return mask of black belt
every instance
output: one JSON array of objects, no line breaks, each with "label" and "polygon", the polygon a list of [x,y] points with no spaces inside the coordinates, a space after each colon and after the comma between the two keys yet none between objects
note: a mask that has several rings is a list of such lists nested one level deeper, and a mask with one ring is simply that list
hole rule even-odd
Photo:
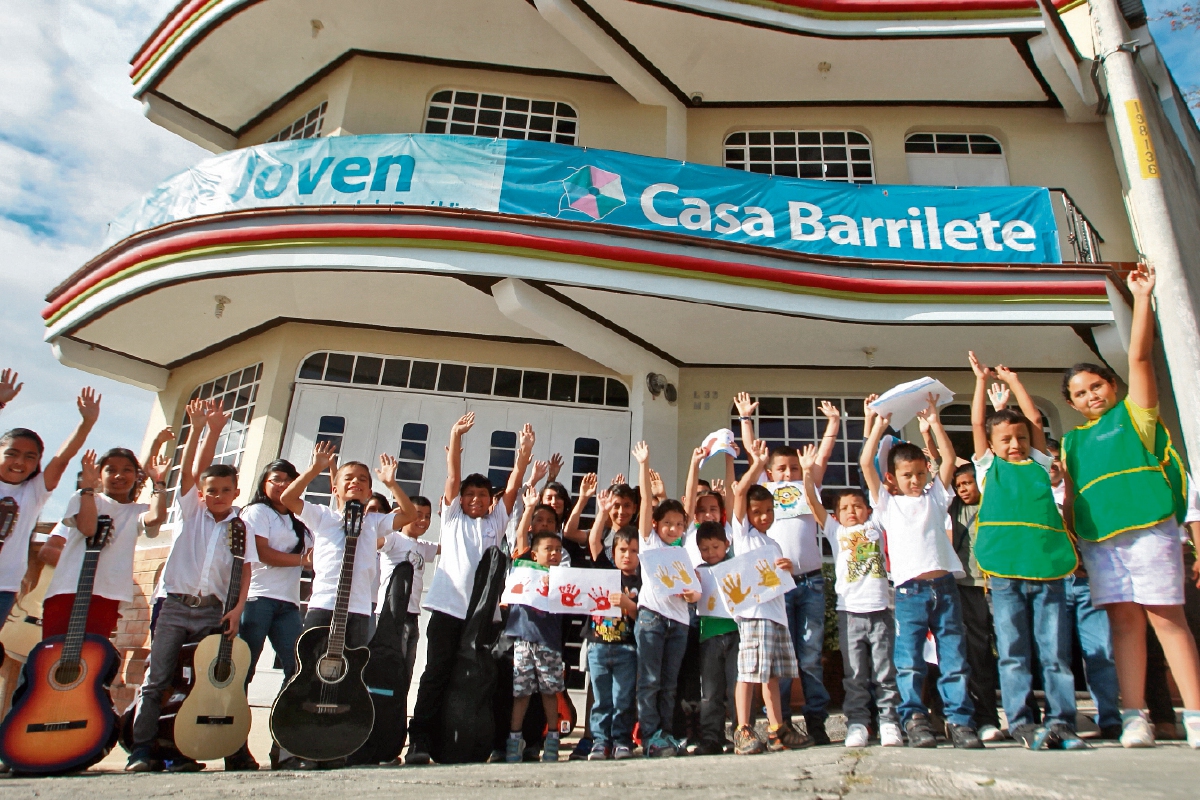
[{"label": "black belt", "polygon": [[804,580],[822,575],[823,573],[821,567],[806,573],[792,576],[794,581]]},{"label": "black belt", "polygon": [[168,593],[167,597],[189,608],[218,607],[223,605],[221,599],[215,595],[204,596],[176,593]]}]

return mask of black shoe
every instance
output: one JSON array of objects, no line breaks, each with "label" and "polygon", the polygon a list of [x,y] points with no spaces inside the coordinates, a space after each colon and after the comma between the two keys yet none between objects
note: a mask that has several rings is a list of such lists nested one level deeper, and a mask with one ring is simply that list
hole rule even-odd
[{"label": "black shoe", "polygon": [[1102,740],[1106,740],[1115,741],[1119,740],[1122,732],[1122,726],[1118,724],[1113,725],[1101,726],[1099,738]]},{"label": "black shoe", "polygon": [[1073,750],[1089,749],[1089,745],[1081,739],[1069,725],[1061,721],[1057,721],[1050,724],[1049,728],[1052,739],[1048,746],[1054,749]]},{"label": "black shoe", "polygon": [[304,771],[315,771],[323,769],[322,762],[308,759],[298,759],[297,769]]},{"label": "black shoe", "polygon": [[718,742],[706,741],[700,741],[691,752],[692,755],[702,756],[711,755],[720,755],[725,752],[723,744]]},{"label": "black shoe", "polygon": [[185,773],[198,772],[205,769],[205,765],[189,758],[181,757],[181,758],[170,761],[165,770],[170,773]]},{"label": "black shoe", "polygon": [[1039,750],[1046,749],[1050,739],[1050,731],[1046,728],[1028,723],[1016,727],[1010,731],[1013,740],[1020,743],[1029,750]]},{"label": "black shoe", "polygon": [[569,760],[583,761],[588,760],[593,744],[593,739],[584,737],[586,738],[581,738],[569,756]]},{"label": "black shoe", "polygon": [[832,744],[825,728],[825,718],[814,715],[804,715],[806,732],[814,745],[818,746]]},{"label": "black shoe", "polygon": [[948,737],[955,748],[964,749],[984,749],[984,744],[973,727],[967,726],[962,726],[951,723],[947,723],[947,731]]},{"label": "black shoe", "polygon": [[278,760],[272,769],[277,770],[297,770],[304,769],[302,760],[295,756],[291,756],[284,759]]},{"label": "black shoe", "polygon": [[224,769],[227,772],[242,771],[257,771],[260,766],[248,749],[248,746],[244,744],[236,753],[224,759]]},{"label": "black shoe", "polygon": [[913,748],[933,748],[937,747],[937,741],[927,716],[920,713],[914,713],[905,725],[905,730],[908,740],[908,745]]},{"label": "black shoe", "polygon": [[410,744],[405,760],[405,765],[427,765],[431,763],[431,757],[429,747],[422,742],[414,742]]}]

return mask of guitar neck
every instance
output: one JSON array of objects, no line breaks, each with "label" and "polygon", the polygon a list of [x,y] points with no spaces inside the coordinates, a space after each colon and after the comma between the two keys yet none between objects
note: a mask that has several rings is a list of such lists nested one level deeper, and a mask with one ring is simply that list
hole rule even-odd
[{"label": "guitar neck", "polygon": [[346,536],[340,572],[335,606],[331,623],[328,648],[329,656],[340,657],[345,647],[345,638],[349,603],[352,586],[356,552],[359,536],[356,532]]},{"label": "guitar neck", "polygon": [[94,581],[101,549],[89,546],[85,552],[63,650],[63,662],[71,664],[77,662],[80,656],[85,635],[88,614],[93,593]]},{"label": "guitar neck", "polygon": [[[243,556],[234,555],[232,563],[227,597],[224,610],[226,615],[236,607],[240,599],[244,560]],[[228,664],[232,656],[232,639],[226,636],[222,636],[217,659],[220,664]]]}]

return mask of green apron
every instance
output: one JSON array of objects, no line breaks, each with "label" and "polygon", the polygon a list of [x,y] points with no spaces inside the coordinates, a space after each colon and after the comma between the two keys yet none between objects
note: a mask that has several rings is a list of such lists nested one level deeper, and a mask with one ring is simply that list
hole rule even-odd
[{"label": "green apron", "polygon": [[1047,470],[1033,460],[1012,463],[995,456],[984,479],[974,547],[975,558],[981,570],[990,576],[1034,580],[1055,580],[1074,573],[1078,565],[1077,554],[1055,503]]},{"label": "green apron", "polygon": [[1133,423],[1126,399],[1098,418],[1065,434],[1062,444],[1063,460],[1073,488],[1073,527],[1077,536],[1088,541],[1102,541],[1125,532],[1146,528],[1173,518],[1181,523],[1187,508],[1187,478],[1181,461],[1162,422],[1156,421],[1154,453],[1147,450]]}]

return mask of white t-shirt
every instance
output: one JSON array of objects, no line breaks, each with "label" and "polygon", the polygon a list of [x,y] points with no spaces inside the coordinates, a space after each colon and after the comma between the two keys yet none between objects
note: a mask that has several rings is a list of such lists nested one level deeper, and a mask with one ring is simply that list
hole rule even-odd
[{"label": "white t-shirt", "polygon": [[[242,516],[251,534],[264,539],[273,550],[285,553],[292,553],[297,546],[298,540],[290,515],[278,512],[267,503],[255,503],[242,510]],[[254,565],[248,599],[260,597],[274,599],[299,605],[302,567],[273,566],[259,562]]]},{"label": "white t-shirt", "polygon": [[[112,519],[112,530],[108,543],[100,552],[93,585],[93,595],[117,601],[133,601],[133,565],[138,535],[144,530],[140,517],[149,509],[149,505],[134,503],[122,504],[101,493],[94,494],[97,516],[106,515]],[[53,575],[46,591],[46,597],[76,593],[86,550],[86,540],[78,531],[74,521],[81,504],[81,495],[77,492],[69,501],[64,514],[62,530],[56,529],[66,540]]]},{"label": "white t-shirt", "polygon": [[11,497],[18,505],[17,519],[0,552],[0,591],[20,592],[21,581],[27,570],[30,537],[41,512],[52,493],[46,489],[43,472],[19,484],[11,484],[0,481],[0,499]]},{"label": "white t-shirt", "polygon": [[[639,609],[647,609],[655,612],[666,618],[686,625],[690,624],[690,616],[689,605],[681,595],[673,595],[661,600],[651,591],[647,588],[639,593],[637,600]],[[657,532],[651,530],[649,538],[640,538],[640,551],[646,551],[674,547],[661,539]],[[643,570],[642,575],[643,585],[648,585],[650,579]]]},{"label": "white t-shirt", "polygon": [[384,602],[390,577],[396,566],[405,561],[413,564],[413,577],[409,603],[407,609],[408,613],[420,613],[420,602],[423,590],[424,574],[425,565],[437,555],[439,544],[412,538],[401,532],[393,532],[384,537],[385,541],[379,552],[380,564],[380,586],[377,596],[377,612]]},{"label": "white t-shirt", "polygon": [[[773,563],[779,557],[783,555],[778,543],[768,536],[756,530],[747,520],[733,520],[733,548],[738,557],[759,549],[768,550],[762,555]],[[775,622],[786,628],[788,625],[784,597],[781,595],[765,603],[752,607],[745,613],[734,618],[741,619],[763,619]]]},{"label": "white t-shirt", "polygon": [[[986,483],[987,475],[995,461],[995,454],[989,449],[979,458],[971,457],[976,470],[981,491]],[[1035,449],[1031,449],[1030,458],[1045,470],[1049,476],[1053,461],[1052,457]],[[1065,493],[1065,485],[1060,483],[1060,486]]]},{"label": "white t-shirt", "polygon": [[510,517],[503,499],[498,500],[490,514],[477,518],[468,517],[462,510],[460,498],[456,497],[449,505],[442,503],[439,511],[441,518],[441,556],[424,606],[426,610],[442,612],[459,619],[466,619],[476,571],[484,552],[490,547],[499,545]]},{"label": "white t-shirt", "polygon": [[886,486],[881,486],[875,508],[875,519],[886,530],[888,554],[894,582],[897,587],[926,572],[942,570],[952,573],[955,578],[962,578],[965,573],[947,532],[946,520],[951,497],[938,476],[920,496],[891,495]]},{"label": "white t-shirt", "polygon": [[[343,515],[327,506],[304,502],[299,518],[314,535],[312,593],[307,607],[334,611],[345,545]],[[393,514],[364,513],[360,534],[355,550],[350,596],[348,609],[350,613],[371,615],[378,569],[377,546],[379,539],[392,531]]]},{"label": "white t-shirt", "polygon": [[[215,520],[197,490],[186,493],[179,493],[175,501],[180,520],[179,529],[163,571],[162,584],[164,594],[215,595],[224,603],[227,599],[233,557],[229,548],[228,533],[229,522],[240,515],[236,505],[222,521]],[[254,537],[247,529],[245,563],[253,563],[258,560]]]},{"label": "white t-shirt", "polygon": [[877,521],[870,519],[864,524],[848,527],[842,526],[832,514],[827,517],[824,532],[835,554],[837,609],[855,613],[867,613],[884,610],[891,606],[891,588],[888,583],[883,551],[884,547],[883,530]]},{"label": "white t-shirt", "polygon": [[793,576],[803,575],[820,569],[822,564],[822,554],[818,535],[819,527],[812,513],[799,513],[808,509],[802,484],[791,482],[768,482],[763,485],[770,490],[775,498],[775,518],[766,535],[778,544],[784,556],[793,562]]},{"label": "white t-shirt", "polygon": [[1188,479],[1188,504],[1184,524],[1196,522],[1200,522],[1200,492],[1189,474]]}]

